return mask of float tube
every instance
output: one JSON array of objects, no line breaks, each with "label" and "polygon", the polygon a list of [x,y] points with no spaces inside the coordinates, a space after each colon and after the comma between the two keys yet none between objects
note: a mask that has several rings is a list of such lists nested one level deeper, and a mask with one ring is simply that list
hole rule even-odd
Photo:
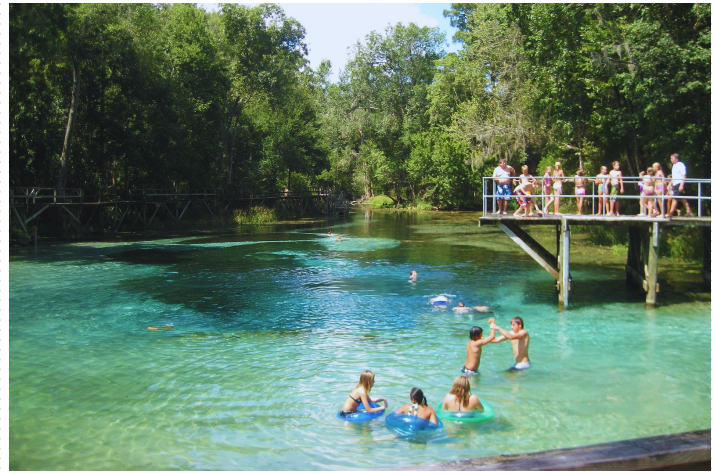
[{"label": "float tube", "polygon": [[[376,412],[367,412],[362,402],[357,407],[355,412],[348,413],[341,416],[341,411],[338,411],[337,416],[338,419],[351,422],[358,423],[366,422],[379,417],[384,414],[384,410]],[[370,401],[369,403],[371,408],[376,408],[381,406],[378,403]]]},{"label": "float tube", "polygon": [[430,303],[434,306],[446,306],[449,301],[447,297],[443,295],[440,295],[431,299],[430,298]]},{"label": "float tube", "polygon": [[386,416],[385,421],[387,425],[395,429],[398,433],[406,435],[413,435],[417,433],[435,431],[443,428],[443,425],[439,417],[437,418],[438,422],[437,424],[432,423],[426,419],[420,418],[414,415],[404,414],[397,414],[395,411]]},{"label": "float tube", "polygon": [[460,412],[443,410],[441,402],[435,410],[438,417],[451,421],[465,422],[469,423],[487,421],[493,419],[495,415],[495,412],[493,408],[488,402],[481,400],[484,410],[480,412],[481,411]]}]

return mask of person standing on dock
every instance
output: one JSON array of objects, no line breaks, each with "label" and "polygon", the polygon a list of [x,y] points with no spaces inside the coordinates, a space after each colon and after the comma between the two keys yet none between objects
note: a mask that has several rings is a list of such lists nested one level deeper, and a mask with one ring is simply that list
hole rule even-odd
[{"label": "person standing on dock", "polygon": [[614,216],[612,215],[620,216],[619,209],[619,204],[616,197],[619,193],[623,195],[624,191],[622,176],[622,172],[620,170],[620,164],[617,160],[612,163],[613,169],[609,172],[611,189],[610,190],[610,210],[607,216]]},{"label": "person standing on dock", "polygon": [[530,338],[528,333],[524,328],[523,318],[517,316],[512,319],[511,324],[511,331],[507,332],[495,324],[494,318],[489,319],[490,325],[490,329],[498,331],[501,335],[491,342],[498,343],[508,339],[512,342],[512,348],[514,353],[515,363],[508,371],[523,370],[531,367],[528,355],[528,350]]},{"label": "person standing on dock", "polygon": [[680,161],[679,154],[675,153],[670,156],[671,162],[673,164],[672,169],[672,177],[671,184],[673,192],[673,197],[669,212],[664,216],[670,218],[675,213],[678,203],[677,197],[681,197],[680,201],[681,201],[686,209],[686,217],[691,217],[692,214],[687,200],[682,198],[684,195],[684,186],[687,172],[685,164]]},{"label": "person standing on dock", "polygon": [[496,195],[496,199],[498,210],[493,214],[507,214],[507,208],[511,193],[511,177],[515,175],[515,170],[510,166],[506,164],[506,160],[501,159],[498,165],[494,170],[493,177],[496,181],[497,188]]}]

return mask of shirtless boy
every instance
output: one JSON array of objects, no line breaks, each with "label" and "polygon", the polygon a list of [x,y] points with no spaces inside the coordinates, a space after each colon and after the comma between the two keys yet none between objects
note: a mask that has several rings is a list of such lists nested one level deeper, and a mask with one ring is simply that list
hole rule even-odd
[{"label": "shirtless boy", "polygon": [[511,331],[507,332],[503,329],[496,325],[493,318],[489,320],[491,331],[497,330],[502,335],[491,341],[494,343],[499,343],[507,339],[511,341],[514,354],[515,362],[514,366],[508,370],[521,370],[531,368],[528,354],[529,338],[529,334],[524,328],[524,324],[522,318],[517,316],[512,319],[511,324]]},{"label": "shirtless boy", "polygon": [[620,216],[619,209],[619,204],[617,200],[617,194],[624,194],[624,189],[622,177],[622,173],[620,170],[620,164],[617,160],[612,163],[613,169],[609,172],[610,180],[610,209],[607,215],[609,216],[613,216],[615,211],[615,216]]},{"label": "shirtless boy", "polygon": [[[463,375],[468,376],[479,375],[478,372],[481,356],[483,346],[494,340],[495,336],[495,328],[491,327],[489,336],[485,338],[482,338],[482,327],[475,326],[470,329],[470,340],[467,344],[467,359],[461,371]],[[494,318],[490,318],[489,321],[490,325],[494,324]]]}]

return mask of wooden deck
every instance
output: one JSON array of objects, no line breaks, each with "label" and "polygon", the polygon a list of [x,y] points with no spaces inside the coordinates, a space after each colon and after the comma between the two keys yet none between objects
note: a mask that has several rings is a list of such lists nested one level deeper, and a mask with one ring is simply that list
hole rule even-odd
[{"label": "wooden deck", "polygon": [[696,431],[579,447],[513,455],[506,455],[447,462],[430,465],[399,467],[391,470],[428,471],[492,471],[496,470],[517,471],[558,470],[605,470],[612,471],[635,470],[711,470],[711,430]]},{"label": "wooden deck", "polygon": [[551,214],[541,217],[515,217],[511,214],[505,216],[499,215],[487,214],[479,219],[480,225],[496,224],[501,221],[514,221],[524,225],[554,225],[566,221],[570,222],[573,225],[593,225],[616,224],[651,224],[656,222],[664,225],[683,226],[689,225],[694,226],[711,226],[711,217],[707,216],[699,217],[695,216],[691,217],[653,218],[649,217],[625,216],[580,215],[570,214],[555,215]]}]

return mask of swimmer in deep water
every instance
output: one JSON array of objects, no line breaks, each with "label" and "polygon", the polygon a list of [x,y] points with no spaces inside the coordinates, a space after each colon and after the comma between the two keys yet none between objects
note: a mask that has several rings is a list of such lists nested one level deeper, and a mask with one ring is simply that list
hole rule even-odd
[{"label": "swimmer in deep water", "polygon": [[491,312],[488,306],[484,306],[482,305],[470,307],[465,305],[464,302],[460,301],[457,306],[453,308],[453,312],[454,311],[461,313],[465,313],[474,310],[480,312]]},{"label": "swimmer in deep water", "polygon": [[[355,412],[360,403],[362,403],[366,411],[370,413],[384,411],[388,404],[385,398],[372,399],[368,396],[374,383],[375,377],[372,371],[366,370],[361,373],[359,383],[352,390],[343,405],[340,412],[341,416]],[[376,403],[382,401],[386,404],[382,407],[373,408],[369,406],[371,401]]]},{"label": "swimmer in deep water", "polygon": [[[490,333],[488,337],[482,339],[482,327],[475,326],[470,329],[470,341],[466,344],[467,355],[467,359],[461,370],[463,375],[468,376],[479,375],[478,372],[481,356],[483,346],[494,340],[495,336],[495,328],[490,328]],[[489,320],[490,326],[493,322],[494,318],[490,318]]]},{"label": "swimmer in deep water", "polygon": [[147,327],[148,330],[153,331],[160,331],[169,330],[173,329],[173,325],[165,325],[167,326],[159,327]]},{"label": "swimmer in deep water", "polygon": [[446,305],[451,301],[446,296],[442,294],[430,299],[429,302],[431,305],[441,307],[446,307]]},{"label": "swimmer in deep water", "polygon": [[333,234],[331,230],[329,230],[327,235],[330,236],[334,235]]},{"label": "swimmer in deep water", "polygon": [[451,390],[443,399],[442,408],[447,411],[454,411],[465,412],[478,410],[482,412],[484,408],[476,394],[471,394],[470,387],[470,383],[468,377],[464,376],[458,376],[454,381]]},{"label": "swimmer in deep water", "polygon": [[409,279],[412,281],[416,281],[417,279],[417,272],[415,270],[411,270],[413,271],[410,271],[410,275]]},{"label": "swimmer in deep water", "polygon": [[512,319],[511,324],[511,331],[507,332],[495,324],[493,317],[489,320],[491,330],[497,330],[501,335],[492,341],[494,343],[499,343],[507,339],[511,340],[515,360],[515,364],[508,370],[523,370],[531,367],[528,355],[528,348],[530,339],[528,333],[524,328],[523,318],[517,316]]},{"label": "swimmer in deep water", "polygon": [[394,413],[411,415],[427,420],[436,425],[438,421],[435,410],[427,405],[427,400],[420,388],[412,388],[410,392],[410,398],[411,404],[405,404]]}]

